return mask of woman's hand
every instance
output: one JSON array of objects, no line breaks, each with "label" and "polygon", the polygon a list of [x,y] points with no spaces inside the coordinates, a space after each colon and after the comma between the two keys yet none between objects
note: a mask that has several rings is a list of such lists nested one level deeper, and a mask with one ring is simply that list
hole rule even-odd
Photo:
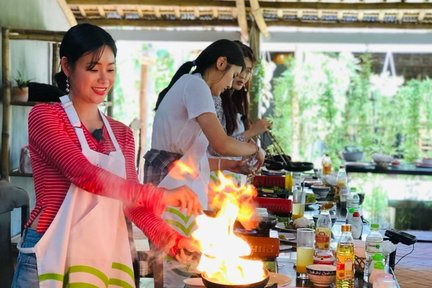
[{"label": "woman's hand", "polygon": [[222,170],[226,170],[236,173],[246,174],[244,172],[247,166],[247,161],[246,159],[242,160],[233,160],[223,159],[223,165],[224,169]]},{"label": "woman's hand", "polygon": [[191,264],[195,262],[198,263],[200,255],[200,247],[198,242],[192,238],[181,238],[178,243],[178,247],[179,251],[175,256],[175,258],[178,262],[182,263]]},{"label": "woman's hand", "polygon": [[164,192],[163,199],[165,205],[170,206],[178,207],[182,210],[186,209],[189,215],[193,214],[196,215],[202,213],[202,207],[198,198],[195,193],[186,186],[182,186],[171,190],[167,190]]},{"label": "woman's hand", "polygon": [[248,134],[247,132],[247,136],[250,138],[254,137],[263,133],[270,130],[271,126],[271,124],[267,119],[263,118],[264,119],[259,119],[251,125],[249,129],[247,130],[250,130]]}]

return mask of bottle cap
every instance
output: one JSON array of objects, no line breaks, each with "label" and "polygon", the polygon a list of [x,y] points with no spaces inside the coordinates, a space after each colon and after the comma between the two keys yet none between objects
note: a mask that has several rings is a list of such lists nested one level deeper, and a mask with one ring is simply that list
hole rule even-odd
[{"label": "bottle cap", "polygon": [[341,229],[342,232],[350,232],[352,231],[351,224],[342,224]]},{"label": "bottle cap", "polygon": [[354,214],[356,212],[354,207],[350,207],[349,209],[349,213],[352,214]]},{"label": "bottle cap", "polygon": [[357,211],[356,210],[353,214],[353,217],[360,217],[360,213]]},{"label": "bottle cap", "polygon": [[379,224],[375,223],[371,224],[371,230],[379,230]]}]

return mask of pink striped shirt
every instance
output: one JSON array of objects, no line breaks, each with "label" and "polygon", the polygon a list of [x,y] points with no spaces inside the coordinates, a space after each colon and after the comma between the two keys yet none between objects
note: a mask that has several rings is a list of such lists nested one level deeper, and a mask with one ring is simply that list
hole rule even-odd
[{"label": "pink striped shirt", "polygon": [[[45,232],[55,217],[65,197],[71,183],[87,191],[99,195],[119,199],[125,203],[125,213],[147,236],[159,248],[172,246],[180,236],[159,217],[165,208],[162,202],[162,191],[149,183],[143,185],[138,182],[135,164],[135,149],[132,131],[125,125],[109,117],[108,120],[126,160],[126,180],[90,163],[82,153],[78,138],[61,104],[57,103],[35,105],[29,115],[29,144],[32,162],[36,199],[36,204],[30,215],[28,226],[40,215],[37,227],[39,233]],[[84,134],[89,145],[92,150],[107,154],[115,149],[106,128],[103,128],[102,139],[98,142],[84,126]],[[140,205],[134,205],[138,198]]]}]

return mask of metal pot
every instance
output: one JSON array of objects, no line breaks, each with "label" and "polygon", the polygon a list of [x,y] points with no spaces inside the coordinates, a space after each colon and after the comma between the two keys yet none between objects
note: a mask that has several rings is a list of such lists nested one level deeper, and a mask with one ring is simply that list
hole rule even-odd
[{"label": "metal pot", "polygon": [[201,276],[205,287],[210,288],[264,288],[267,284],[269,280],[269,275],[267,269],[266,272],[266,277],[261,280],[257,282],[245,284],[224,284],[213,282],[210,280],[206,278],[205,273],[201,273]]}]

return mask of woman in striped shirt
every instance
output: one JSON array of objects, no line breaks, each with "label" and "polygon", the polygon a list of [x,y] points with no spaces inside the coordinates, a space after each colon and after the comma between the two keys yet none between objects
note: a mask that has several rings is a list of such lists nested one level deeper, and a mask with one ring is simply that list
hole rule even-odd
[{"label": "woman in striped shirt", "polygon": [[134,142],[131,130],[123,124],[101,113],[98,108],[113,85],[115,78],[115,66],[116,46],[111,36],[102,28],[89,24],[80,24],[73,27],[66,33],[60,46],[61,70],[56,79],[59,85],[69,94],[60,98],[62,103],[37,104],[29,113],[29,142],[35,186],[36,204],[31,214],[20,249],[13,287],[36,287],[62,284],[87,283],[100,287],[109,283],[122,283],[125,287],[134,286],[133,274],[125,216],[132,221],[151,239],[152,243],[180,260],[187,260],[184,250],[194,251],[195,244],[169,227],[160,216],[167,205],[180,207],[192,214],[201,213],[201,207],[195,194],[185,187],[168,191],[150,184],[139,184],[134,161]]}]

